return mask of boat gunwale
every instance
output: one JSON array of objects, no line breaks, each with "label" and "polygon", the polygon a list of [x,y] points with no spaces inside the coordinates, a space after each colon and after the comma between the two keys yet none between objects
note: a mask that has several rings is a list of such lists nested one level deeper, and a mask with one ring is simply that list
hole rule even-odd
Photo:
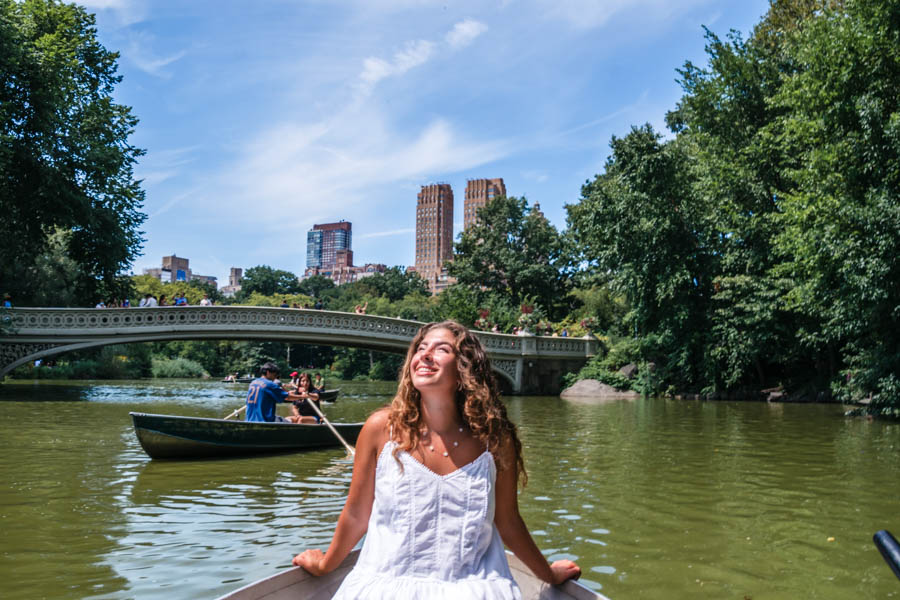
[{"label": "boat gunwale", "polygon": [[[274,600],[285,598],[284,594],[294,591],[289,597],[301,600],[312,597],[312,593],[335,586],[340,583],[357,561],[360,550],[355,548],[334,571],[320,577],[315,577],[300,567],[291,567],[277,572],[267,577],[257,580],[217,598],[216,600]],[[573,600],[611,600],[600,592],[591,589],[575,580],[569,580],[558,586],[551,586],[539,580],[514,554],[507,550],[506,553],[511,572],[521,588],[521,584],[515,576],[516,572],[531,582],[540,582],[541,592],[533,598],[569,598]],[[304,594],[302,590],[293,589],[311,581],[318,581],[319,585]],[[342,575],[338,581],[333,581],[338,575]],[[529,600],[532,595],[522,596]],[[549,590],[553,590],[550,595],[545,593]]]},{"label": "boat gunwale", "polygon": [[[153,417],[192,421],[205,421],[219,423],[226,422],[240,426],[252,427],[256,426],[264,428],[271,427],[278,428],[287,425],[311,427],[319,427],[319,424],[307,423],[273,422],[251,421],[210,417],[196,417],[180,415],[171,415],[154,413],[132,412],[128,412],[132,418],[136,417]],[[364,422],[343,423],[339,422],[331,422],[335,427],[344,426],[362,426]]]}]

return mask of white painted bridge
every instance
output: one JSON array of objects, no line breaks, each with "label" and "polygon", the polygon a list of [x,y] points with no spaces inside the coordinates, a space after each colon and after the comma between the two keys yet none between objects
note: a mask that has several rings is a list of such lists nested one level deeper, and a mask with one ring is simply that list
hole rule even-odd
[{"label": "white painted bridge", "polygon": [[[0,335],[0,378],[17,367],[30,361],[72,351],[113,344],[176,340],[250,340],[347,346],[403,354],[422,323],[388,317],[306,309],[237,306],[174,307],[103,309],[58,308],[12,308],[3,311]],[[593,337],[569,338],[477,332],[504,387],[514,393],[558,393],[562,374],[579,369],[597,351],[598,341]]]}]

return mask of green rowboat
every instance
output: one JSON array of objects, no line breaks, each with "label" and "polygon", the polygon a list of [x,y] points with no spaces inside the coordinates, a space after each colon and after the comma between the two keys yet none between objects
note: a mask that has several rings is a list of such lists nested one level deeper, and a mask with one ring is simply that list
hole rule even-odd
[{"label": "green rowboat", "polygon": [[[257,422],[141,413],[130,412],[137,437],[144,451],[153,459],[180,459],[213,458],[269,453],[289,452],[341,446],[341,443],[325,425]],[[355,442],[364,423],[333,423],[336,429],[351,445]]]}]

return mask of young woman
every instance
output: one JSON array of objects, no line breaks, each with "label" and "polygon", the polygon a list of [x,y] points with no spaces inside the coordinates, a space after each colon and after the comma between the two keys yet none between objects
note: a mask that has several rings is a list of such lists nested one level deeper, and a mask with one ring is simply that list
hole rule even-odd
[{"label": "young woman", "polygon": [[376,412],[367,420],[359,436],[349,494],[327,554],[319,550],[307,550],[293,558],[293,563],[318,576],[336,568],[364,534],[368,533],[357,563],[334,598],[467,598],[500,599],[522,597],[510,573],[503,547],[504,542],[541,580],[557,584],[580,575],[580,569],[573,561],[563,560],[548,564],[532,539],[517,509],[517,482],[527,479],[515,426],[506,415],[488,359],[478,339],[463,326],[450,321],[423,326],[409,347],[396,395],[389,408]]},{"label": "young woman", "polygon": [[308,373],[303,373],[299,375],[295,394],[300,396],[304,399],[294,401],[292,405],[292,415],[285,418],[294,423],[319,423],[319,417],[313,408],[311,408],[305,398],[309,398],[319,407],[318,393],[311,389],[310,379]]}]

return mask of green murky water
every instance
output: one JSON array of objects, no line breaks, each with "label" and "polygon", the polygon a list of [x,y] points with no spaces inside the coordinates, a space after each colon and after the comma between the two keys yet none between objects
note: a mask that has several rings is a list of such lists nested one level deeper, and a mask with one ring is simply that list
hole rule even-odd
[{"label": "green murky water", "polygon": [[[519,498],[523,514],[547,557],[573,557],[583,566],[585,582],[614,599],[821,599],[900,598],[900,586],[871,542],[872,533],[885,527],[900,535],[900,425],[844,419],[839,406],[685,402],[658,399],[591,404],[533,397],[508,399],[510,414],[520,427],[531,481]],[[185,462],[151,462],[136,442],[127,412],[135,411],[221,417],[242,404],[242,388],[209,382],[23,383],[0,385],[0,597],[7,599],[66,598],[154,599],[211,598],[288,566],[292,555],[305,547],[327,545],[350,481],[350,467],[340,449],[259,458]],[[326,410],[334,420],[358,421],[391,398],[391,384],[345,383],[341,400]]]}]

